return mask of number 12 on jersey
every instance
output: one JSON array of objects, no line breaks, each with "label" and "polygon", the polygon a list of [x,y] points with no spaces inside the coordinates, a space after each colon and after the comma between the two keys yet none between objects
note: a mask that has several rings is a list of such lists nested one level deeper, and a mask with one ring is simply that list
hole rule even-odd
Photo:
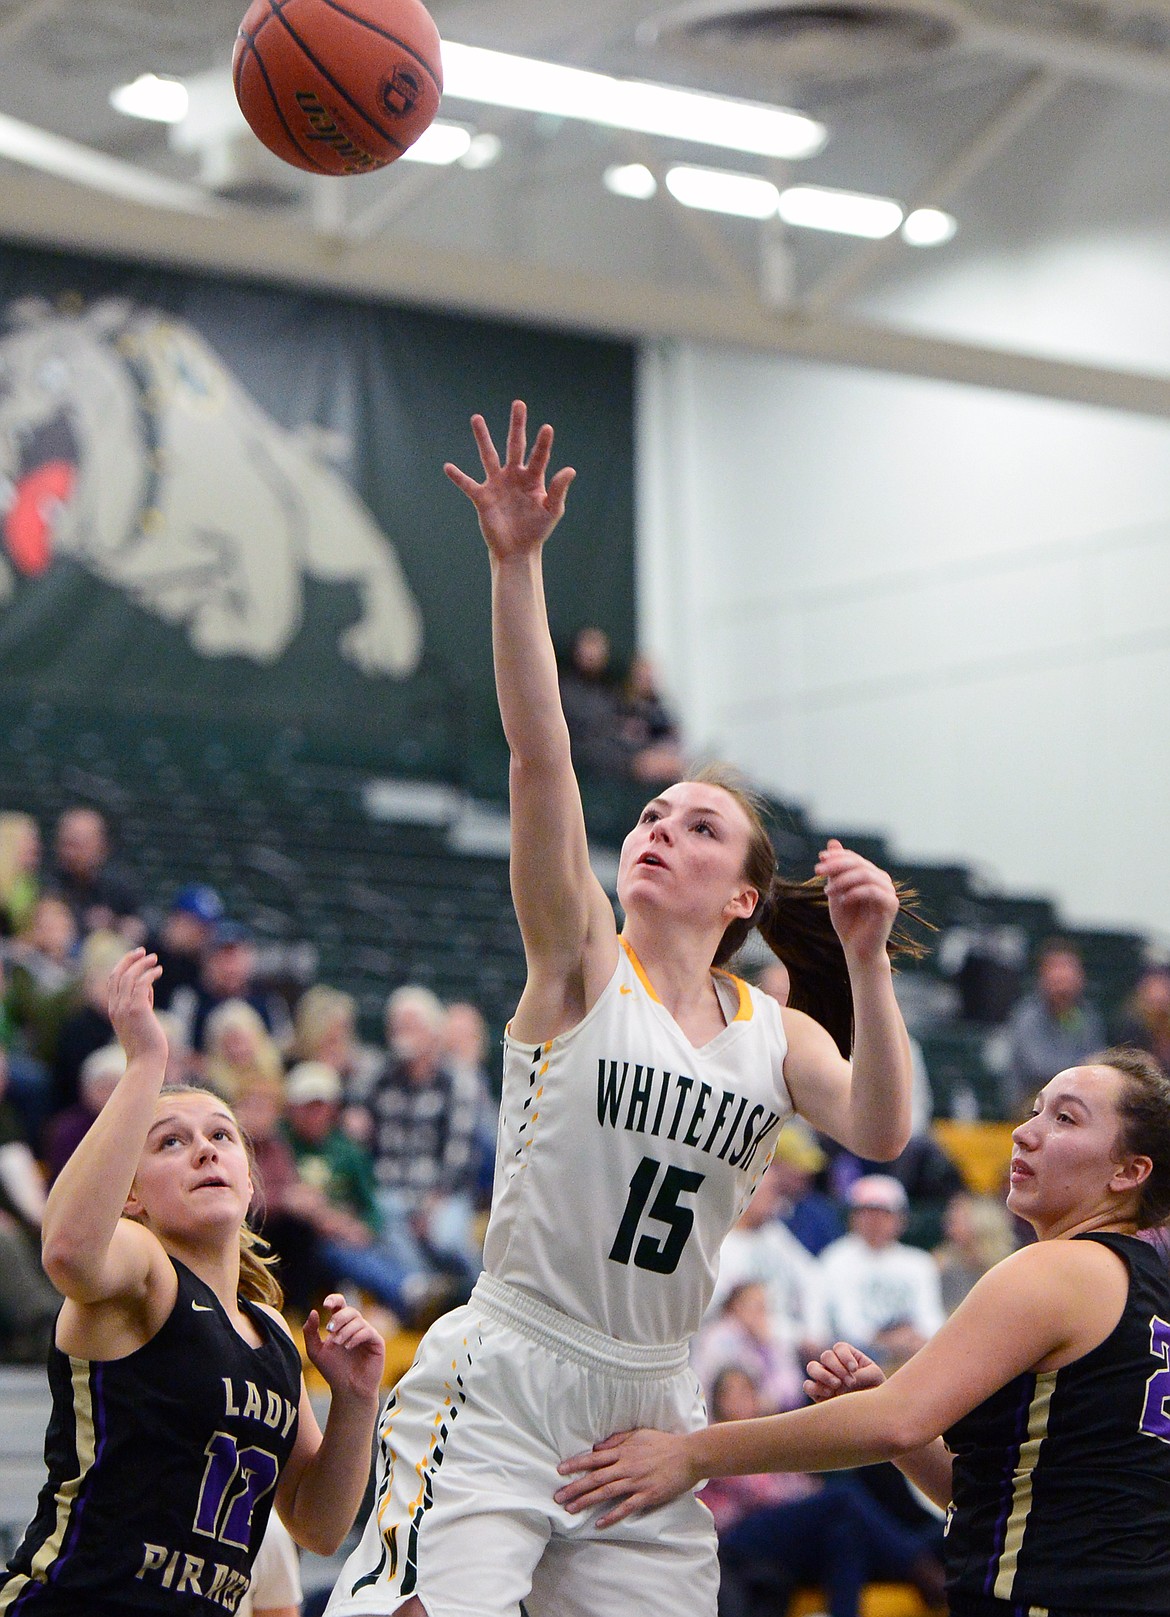
[{"label": "number 12 on jersey", "polygon": [[[705,1179],[705,1174],[666,1164],[659,1181],[663,1165],[653,1158],[644,1157],[630,1180],[628,1199],[608,1257],[613,1261],[628,1265],[632,1255],[635,1267],[663,1274],[674,1273],[694,1224],[695,1213],[692,1207],[680,1202],[680,1198],[696,1193]],[[666,1226],[666,1233],[657,1239],[653,1233],[645,1233],[635,1242],[647,1205],[657,1182],[657,1191],[649,1208],[648,1221]]]}]

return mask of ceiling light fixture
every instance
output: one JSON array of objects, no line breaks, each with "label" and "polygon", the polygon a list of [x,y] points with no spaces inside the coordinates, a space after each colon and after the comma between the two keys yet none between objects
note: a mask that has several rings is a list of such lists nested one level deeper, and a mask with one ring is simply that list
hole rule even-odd
[{"label": "ceiling light fixture", "polygon": [[623,165],[612,165],[605,170],[603,180],[606,189],[617,196],[639,200],[648,200],[656,194],[657,183],[652,172],[644,164],[635,163]]},{"label": "ceiling light fixture", "polygon": [[462,125],[436,119],[417,140],[400,155],[398,161],[415,162],[437,166],[448,166],[464,158],[471,149],[473,138],[472,131]]},{"label": "ceiling light fixture", "polygon": [[472,170],[481,170],[492,166],[500,157],[503,147],[503,141],[496,135],[489,132],[482,132],[473,136],[468,150],[459,160],[461,167]]},{"label": "ceiling light fixture", "polygon": [[677,165],[667,171],[666,186],[677,201],[688,207],[760,220],[773,216],[777,211],[780,195],[776,186],[769,181],[758,177],[687,165]]},{"label": "ceiling light fixture", "polygon": [[773,106],[640,81],[620,79],[585,70],[445,41],[442,52],[445,97],[580,120],[598,125],[789,160],[810,157],[822,149],[828,136],[824,125],[798,112]]},{"label": "ceiling light fixture", "polygon": [[942,210],[930,206],[913,210],[904,221],[901,231],[902,237],[910,246],[924,247],[943,245],[955,236],[958,226],[954,216]]},{"label": "ceiling light fixture", "polygon": [[816,186],[797,186],[786,189],[778,198],[778,211],[782,220],[789,225],[870,239],[882,239],[897,231],[904,218],[902,206],[894,199]]},{"label": "ceiling light fixture", "polygon": [[187,87],[179,80],[148,73],[114,89],[109,96],[110,104],[123,115],[169,124],[179,124],[187,115],[189,100]]}]

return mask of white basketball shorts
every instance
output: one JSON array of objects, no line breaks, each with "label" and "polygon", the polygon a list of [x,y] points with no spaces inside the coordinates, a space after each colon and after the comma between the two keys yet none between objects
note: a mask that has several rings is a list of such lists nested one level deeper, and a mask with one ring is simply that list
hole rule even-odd
[{"label": "white basketball shorts", "polygon": [[375,1500],[360,1543],[346,1563],[328,1606],[327,1617],[390,1617],[410,1596],[418,1596],[429,1617],[518,1617],[521,1601],[529,1617],[714,1617],[718,1587],[716,1541],[711,1513],[690,1493],[660,1509],[600,1531],[593,1525],[599,1510],[571,1516],[552,1499],[562,1482],[557,1463],[613,1432],[640,1426],[683,1432],[706,1424],[702,1396],[683,1344],[649,1348],[615,1341],[525,1293],[484,1275],[467,1305],[441,1318],[425,1336],[415,1361],[387,1402],[380,1421]]}]

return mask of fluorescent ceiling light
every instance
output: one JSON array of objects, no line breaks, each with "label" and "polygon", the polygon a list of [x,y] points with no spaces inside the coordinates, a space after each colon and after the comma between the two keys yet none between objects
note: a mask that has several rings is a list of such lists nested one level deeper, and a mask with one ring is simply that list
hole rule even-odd
[{"label": "fluorescent ceiling light", "polygon": [[892,199],[815,186],[798,186],[786,189],[780,196],[778,210],[781,218],[789,225],[879,240],[894,233],[903,221],[903,209]]},{"label": "fluorescent ceiling light", "polygon": [[791,160],[812,156],[822,148],[828,135],[822,124],[797,112],[768,105],[620,78],[447,41],[441,46],[445,97],[574,119],[609,127]]},{"label": "fluorescent ceiling light", "polygon": [[612,165],[605,170],[603,179],[606,189],[618,196],[640,200],[647,200],[656,194],[657,183],[652,172],[642,163],[624,165]]},{"label": "fluorescent ceiling light", "polygon": [[909,214],[903,223],[901,233],[904,240],[910,245],[922,247],[941,245],[951,240],[957,232],[957,222],[953,215],[939,209],[926,207],[916,209]]},{"label": "fluorescent ceiling light", "polygon": [[424,132],[400,157],[398,161],[411,161],[440,166],[453,164],[467,154],[472,144],[472,132],[461,125],[444,121],[434,121]]},{"label": "fluorescent ceiling light", "polygon": [[459,160],[462,167],[472,170],[480,170],[489,167],[496,162],[502,151],[503,143],[499,137],[489,132],[482,132],[473,136],[468,149]]},{"label": "fluorescent ceiling light", "polygon": [[769,181],[753,176],[679,164],[668,171],[666,177],[667,188],[677,201],[689,207],[757,219],[764,219],[776,213],[780,197],[777,187]]},{"label": "fluorescent ceiling light", "polygon": [[189,103],[188,92],[184,84],[178,80],[147,73],[113,90],[109,95],[110,104],[118,111],[129,116],[165,123],[179,123],[186,117]]}]

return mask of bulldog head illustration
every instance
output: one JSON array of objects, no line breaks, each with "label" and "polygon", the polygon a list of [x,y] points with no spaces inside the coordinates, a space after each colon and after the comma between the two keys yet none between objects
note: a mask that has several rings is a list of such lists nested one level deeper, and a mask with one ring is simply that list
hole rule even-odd
[{"label": "bulldog head illustration", "polygon": [[367,674],[406,677],[417,667],[422,645],[422,620],[392,545],[362,502],[303,434],[288,431],[262,410],[197,331],[150,308],[110,299],[73,311],[30,300],[9,306],[0,345],[0,528],[9,594],[14,573],[31,577],[45,573],[58,557],[70,557],[162,618],[183,625],[195,650],[207,656],[238,655],[269,664],[280,657],[301,624],[304,577],[356,585],[361,617],[341,634],[339,653]]}]

